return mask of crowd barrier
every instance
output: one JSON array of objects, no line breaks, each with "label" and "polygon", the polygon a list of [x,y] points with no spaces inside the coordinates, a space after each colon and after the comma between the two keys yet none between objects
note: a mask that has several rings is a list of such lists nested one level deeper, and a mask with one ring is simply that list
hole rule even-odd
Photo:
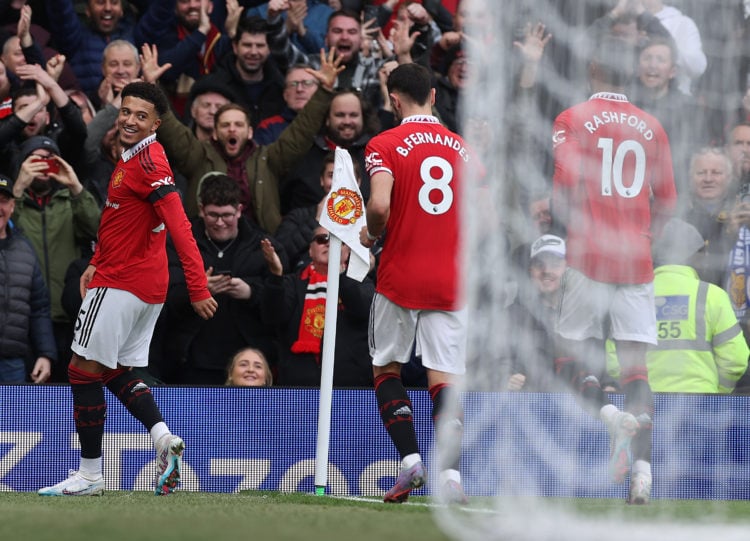
[{"label": "crowd barrier", "polygon": [[[166,421],[186,442],[182,490],[229,493],[244,490],[314,491],[314,470],[319,392],[315,390],[199,387],[157,387],[152,390]],[[462,467],[468,495],[521,494],[624,498],[627,487],[608,484],[606,470],[608,438],[601,422],[585,414],[570,395],[523,393],[468,393],[465,397],[465,426]],[[750,396],[657,395],[653,448],[654,498],[727,499],[750,499]],[[70,388],[64,385],[40,386],[0,386],[0,402],[3,414],[0,426],[0,491],[31,491],[59,481],[78,465],[79,447],[72,420]],[[333,394],[327,493],[378,496],[392,485],[399,459],[379,419],[373,390],[335,390]],[[150,437],[109,392],[105,439],[104,465],[107,490],[152,490],[155,457]],[[410,391],[421,448],[428,451],[433,437],[430,419],[431,405],[427,391]],[[429,471],[432,460],[429,451],[423,452]]]}]

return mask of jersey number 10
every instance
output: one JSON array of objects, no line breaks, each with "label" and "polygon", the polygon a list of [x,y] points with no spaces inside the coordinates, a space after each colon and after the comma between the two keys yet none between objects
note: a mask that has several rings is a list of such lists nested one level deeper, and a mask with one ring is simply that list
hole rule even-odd
[{"label": "jersey number 10", "polygon": [[[613,196],[613,188],[619,196],[626,198],[633,198],[639,195],[644,185],[646,165],[646,156],[644,148],[639,142],[632,140],[625,140],[614,149],[614,142],[612,138],[599,138],[597,147],[602,149],[601,180],[601,196]],[[634,162],[632,183],[628,186],[624,186],[623,173],[623,168],[625,160],[629,153],[633,154]]]}]

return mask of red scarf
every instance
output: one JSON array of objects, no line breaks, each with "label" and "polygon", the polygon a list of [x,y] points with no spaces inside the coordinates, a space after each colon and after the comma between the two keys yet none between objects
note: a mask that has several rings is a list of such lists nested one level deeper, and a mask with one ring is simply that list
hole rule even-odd
[{"label": "red scarf", "polygon": [[[214,50],[216,44],[220,38],[221,34],[216,26],[212,23],[208,32],[205,43],[197,54],[197,58],[200,65],[200,74],[205,75],[211,72],[216,60]],[[177,28],[178,34],[178,38],[180,41],[184,39],[191,33],[180,24]]]},{"label": "red scarf", "polygon": [[314,353],[319,356],[321,349],[321,342],[324,330],[327,281],[327,275],[318,273],[311,264],[303,270],[300,276],[302,280],[308,279],[308,282],[297,339],[290,348],[293,353]]}]

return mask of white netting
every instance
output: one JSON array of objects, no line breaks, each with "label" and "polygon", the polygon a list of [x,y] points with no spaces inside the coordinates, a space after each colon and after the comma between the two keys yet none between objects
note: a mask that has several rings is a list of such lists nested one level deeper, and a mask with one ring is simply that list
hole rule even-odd
[{"label": "white netting", "polygon": [[[530,194],[549,188],[551,180],[551,124],[558,112],[589,97],[583,34],[594,19],[607,13],[616,2],[544,0],[525,1],[463,0],[474,15],[468,22],[468,55],[472,63],[472,81],[463,98],[464,137],[479,154],[486,172],[486,182],[476,182],[480,175],[470,173],[465,201],[467,292],[471,311],[469,368],[465,391],[501,391],[509,371],[501,360],[511,338],[521,332],[503,309],[516,292],[508,254],[516,244],[530,240],[524,237],[527,219],[521,209]],[[622,490],[611,488],[606,475],[607,443],[602,422],[586,414],[572,397],[558,396],[547,402],[542,394],[519,399],[517,394],[474,393],[466,407],[466,432],[464,440],[464,481],[477,494],[487,495],[469,509],[439,506],[434,516],[448,534],[458,539],[597,540],[747,538],[747,528],[721,524],[722,506],[707,501],[704,521],[683,523],[650,512],[645,519],[625,503]],[[741,102],[744,65],[736,34],[743,23],[741,6],[709,1],[673,2],[700,18],[709,69],[694,89],[708,114],[706,138],[719,143],[725,126],[733,121]],[[691,401],[671,406],[654,433],[662,449],[691,447],[685,432],[731,430],[735,410],[719,404],[714,415],[696,418]],[[517,91],[517,77],[522,62],[511,44],[521,37],[526,23],[542,22],[553,36],[538,70],[536,94],[531,98]],[[688,456],[659,456],[661,474],[671,483],[665,492],[678,493]],[[600,512],[579,513],[573,498],[543,496],[572,496],[594,493],[609,498]],[[737,474],[741,464],[717,464],[709,473],[714,484]],[[730,455],[731,449],[695,450]],[[582,461],[582,452],[591,454]]]}]

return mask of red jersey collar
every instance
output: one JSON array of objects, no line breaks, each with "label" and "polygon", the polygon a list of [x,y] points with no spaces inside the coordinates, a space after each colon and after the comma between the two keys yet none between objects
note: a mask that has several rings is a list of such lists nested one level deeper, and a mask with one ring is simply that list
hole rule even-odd
[{"label": "red jersey collar", "polygon": [[123,162],[127,162],[128,160],[132,158],[149,145],[156,141],[156,134],[152,134],[139,142],[128,149],[124,150],[121,155]]}]

